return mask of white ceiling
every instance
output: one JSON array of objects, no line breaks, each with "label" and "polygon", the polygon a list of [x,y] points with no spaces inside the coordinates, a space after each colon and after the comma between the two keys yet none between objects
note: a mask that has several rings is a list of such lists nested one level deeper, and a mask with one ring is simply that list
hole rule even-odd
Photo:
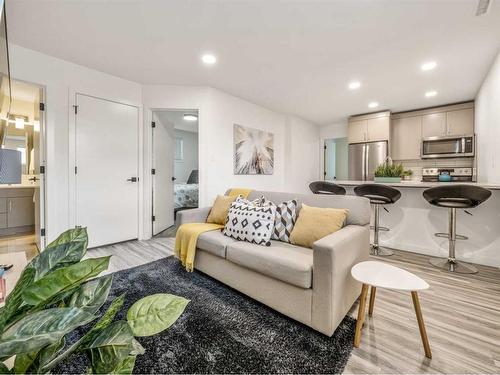
[{"label": "white ceiling", "polygon": [[[352,114],[368,112],[367,102],[378,101],[381,109],[399,111],[473,99],[500,46],[500,1],[493,1],[489,14],[479,17],[474,16],[477,1],[473,0],[316,0],[189,0],[108,1],[100,0],[7,0],[7,13],[10,41],[14,43],[83,65],[141,83],[194,85],[209,85],[277,111],[296,115],[320,124],[337,122]],[[218,56],[218,63],[208,68],[199,61],[204,52],[212,52]],[[422,73],[418,66],[428,60],[436,60],[439,66],[432,72]],[[354,92],[345,88],[352,79],[361,80],[362,88]],[[440,93],[435,98],[424,98],[424,92],[432,88]]]},{"label": "white ceiling", "polygon": [[158,117],[160,121],[165,123],[169,122],[174,124],[174,128],[180,130],[198,133],[198,121],[187,121],[183,119],[183,114],[193,114],[198,115],[198,110],[162,110],[160,111],[155,111],[155,113]]}]

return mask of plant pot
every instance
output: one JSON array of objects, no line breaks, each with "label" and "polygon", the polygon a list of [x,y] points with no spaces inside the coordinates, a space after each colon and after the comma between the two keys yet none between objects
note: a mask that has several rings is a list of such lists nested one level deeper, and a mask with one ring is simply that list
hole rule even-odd
[{"label": "plant pot", "polygon": [[401,177],[374,177],[374,182],[381,183],[400,183],[401,181]]}]

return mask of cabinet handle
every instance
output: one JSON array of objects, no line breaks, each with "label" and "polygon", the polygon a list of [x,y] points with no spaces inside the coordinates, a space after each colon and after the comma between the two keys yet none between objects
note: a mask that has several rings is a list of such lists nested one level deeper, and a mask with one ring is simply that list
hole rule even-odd
[{"label": "cabinet handle", "polygon": [[13,201],[9,200],[9,212],[12,212],[12,202]]}]

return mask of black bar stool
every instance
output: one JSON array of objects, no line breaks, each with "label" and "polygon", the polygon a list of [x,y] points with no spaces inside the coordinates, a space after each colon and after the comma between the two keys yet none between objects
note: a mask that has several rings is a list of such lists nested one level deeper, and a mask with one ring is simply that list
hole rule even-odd
[{"label": "black bar stool", "polygon": [[356,195],[365,197],[369,199],[371,204],[374,206],[374,240],[371,246],[372,250],[372,255],[383,256],[389,256],[394,254],[392,250],[379,246],[379,232],[381,228],[379,224],[379,209],[380,205],[392,204],[399,200],[401,196],[400,191],[392,187],[379,184],[362,184],[364,185],[359,185],[354,188],[354,192]]},{"label": "black bar stool", "polygon": [[309,184],[309,186],[310,190],[315,194],[338,195],[345,195],[347,190],[343,187],[339,185],[326,181],[315,181]]},{"label": "black bar stool", "polygon": [[[479,205],[491,196],[491,191],[481,187],[473,185],[458,184],[452,185],[439,186],[427,189],[423,193],[424,198],[432,205],[449,209],[449,223],[447,236],[449,247],[449,254],[447,259],[439,258],[433,258],[428,261],[434,266],[451,272],[464,273],[477,273],[478,271],[474,266],[461,262],[457,261],[455,257],[455,244],[457,239],[466,239],[465,235],[459,238],[456,233],[456,209],[464,209],[473,208]],[[438,236],[443,237],[439,232]]]}]

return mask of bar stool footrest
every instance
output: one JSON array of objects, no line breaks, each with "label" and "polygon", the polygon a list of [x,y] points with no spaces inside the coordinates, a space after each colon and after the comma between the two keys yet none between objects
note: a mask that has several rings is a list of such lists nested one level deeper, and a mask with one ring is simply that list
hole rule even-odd
[{"label": "bar stool footrest", "polygon": [[[439,232],[434,234],[435,236],[441,238],[445,238],[449,239],[450,237],[449,233],[443,233]],[[457,240],[467,240],[470,239],[466,236],[457,234],[456,237]]]},{"label": "bar stool footrest", "polygon": [[376,246],[372,244],[371,246],[370,244],[371,249],[370,250],[370,254],[376,256],[390,256],[394,254],[395,253],[391,250],[387,248],[380,246]]},{"label": "bar stool footrest", "polygon": [[[385,232],[390,231],[390,229],[386,227],[379,226],[379,231],[383,231]],[[370,226],[371,231],[372,230],[376,228],[374,226]]]}]

